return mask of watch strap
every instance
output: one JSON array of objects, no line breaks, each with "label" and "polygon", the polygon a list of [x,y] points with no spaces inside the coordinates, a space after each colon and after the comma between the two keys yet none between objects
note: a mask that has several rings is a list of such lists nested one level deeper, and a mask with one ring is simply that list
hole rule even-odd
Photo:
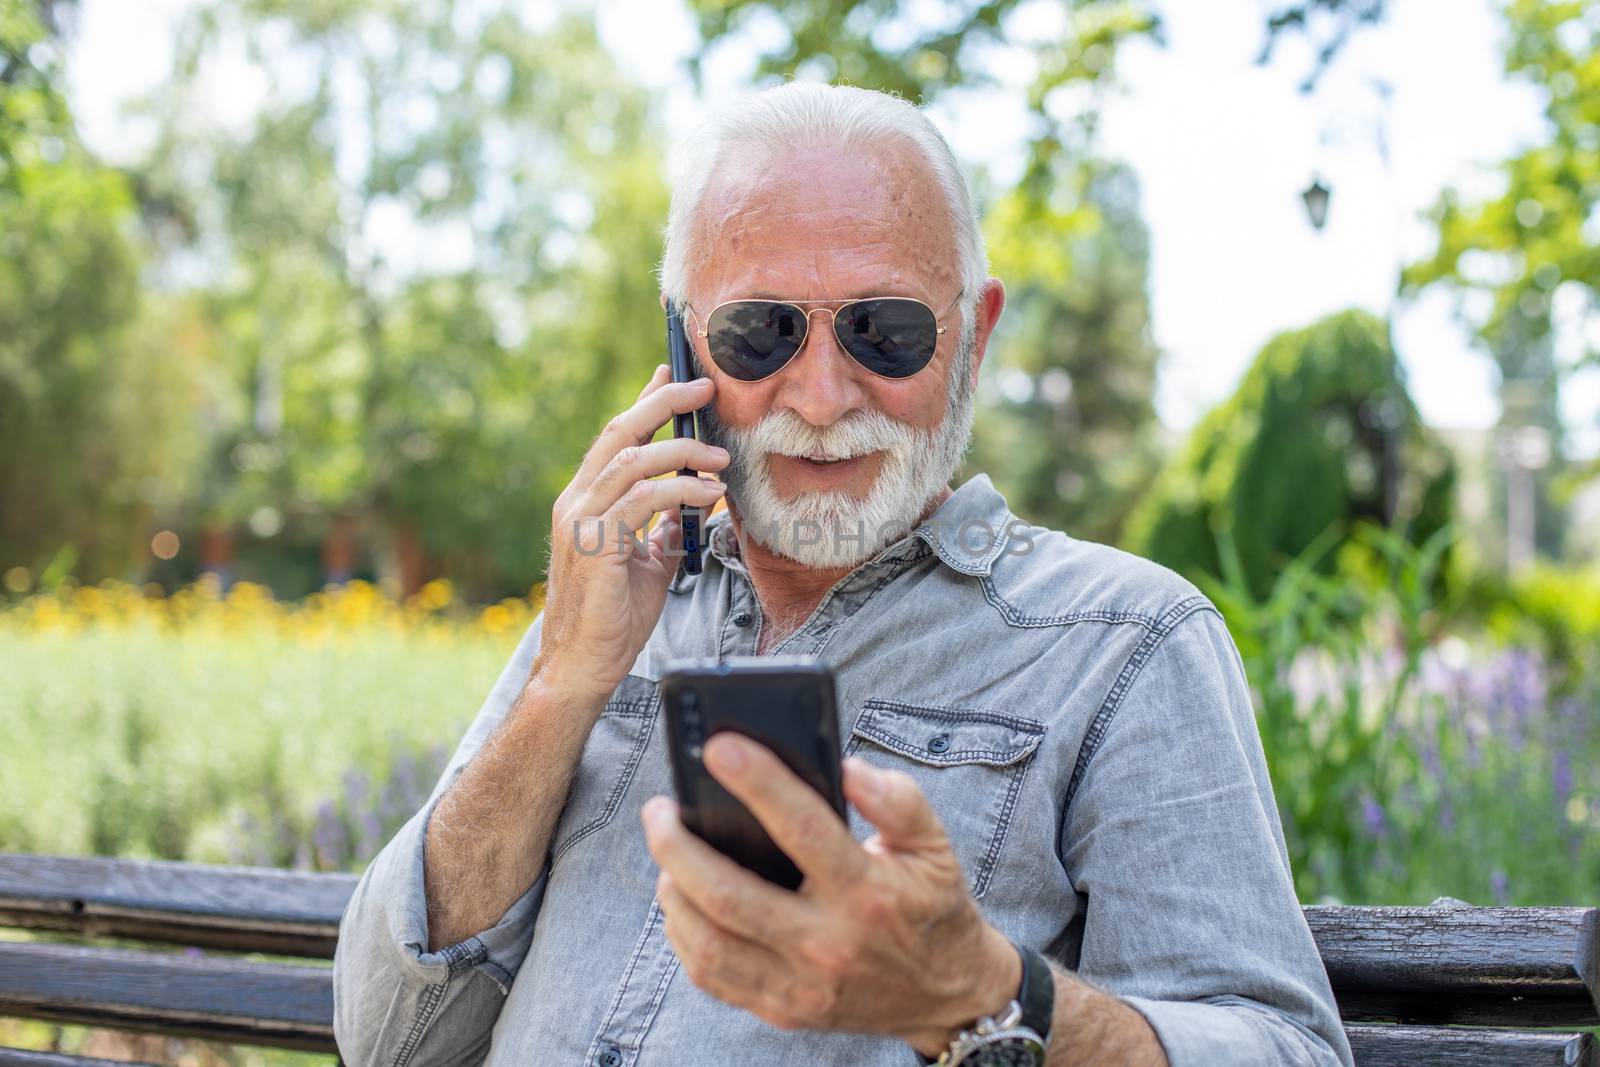
[{"label": "watch strap", "polygon": [[1054,979],[1047,962],[1042,955],[1013,941],[1022,961],[1022,979],[1017,998],[1022,1010],[1022,1025],[1034,1031],[1046,1045],[1049,1040],[1055,1000]]}]

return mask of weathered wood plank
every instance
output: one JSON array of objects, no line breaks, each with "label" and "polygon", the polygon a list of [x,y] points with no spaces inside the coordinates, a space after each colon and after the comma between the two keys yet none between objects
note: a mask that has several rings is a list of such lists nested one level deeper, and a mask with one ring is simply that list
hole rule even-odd
[{"label": "weathered wood plank", "polygon": [[0,1047],[0,1067],[152,1067],[152,1065],[127,1061],[116,1061],[52,1053]]},{"label": "weathered wood plank", "polygon": [[1309,906],[1304,910],[1346,1019],[1394,1019],[1407,1022],[1587,1026],[1600,1023],[1600,910],[1590,908],[1364,907]]},{"label": "weathered wood plank", "polygon": [[116,937],[204,947],[332,958],[339,918],[358,880],[353,875],[101,858],[0,854],[0,926],[75,933],[87,937]]},{"label": "weathered wood plank", "polygon": [[[1304,910],[1346,1020],[1441,1024],[1586,1026],[1600,1024],[1600,909],[1584,908],[1369,907],[1310,906]],[[330,958],[336,941],[338,921],[356,883],[356,876],[113,859],[0,854],[0,925],[246,951],[257,951]]]},{"label": "weathered wood plank", "polygon": [[333,1052],[333,1000],[331,969],[326,967],[292,966],[236,958],[198,957],[180,953],[161,954],[55,944],[0,942],[0,1014],[60,1023],[76,1023],[139,1030],[218,1041]]},{"label": "weathered wood plank", "polygon": [[1454,1029],[1441,1027],[1393,1026],[1355,1024],[1345,1026],[1356,1067],[1600,1067],[1600,1056],[1591,1034],[1530,1031]]}]

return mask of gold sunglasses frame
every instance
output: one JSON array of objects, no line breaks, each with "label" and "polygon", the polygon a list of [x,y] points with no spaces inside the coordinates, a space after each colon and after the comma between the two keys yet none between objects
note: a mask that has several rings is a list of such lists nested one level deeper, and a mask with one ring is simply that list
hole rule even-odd
[{"label": "gold sunglasses frame", "polygon": [[[850,305],[877,300],[908,300],[922,305],[933,315],[936,328],[935,355],[937,350],[937,337],[944,335],[947,329],[947,318],[960,302],[965,293],[964,285],[957,293],[942,315],[934,311],[933,307],[919,298],[900,295],[888,295],[829,300],[797,301],[747,297],[723,301],[716,305],[706,316],[706,324],[722,307],[737,303],[757,302],[790,306],[800,311],[805,325],[805,330],[793,355],[771,373],[756,379],[734,379],[748,384],[768,380],[793,364],[803,351],[810,332],[810,319],[814,311],[808,310],[805,305],[839,304],[832,314],[835,332],[838,324],[838,314]],[[921,373],[933,362],[933,358],[910,375],[899,377],[884,375],[863,364],[839,341],[841,347],[855,365],[875,376],[891,381],[905,381]],[[708,330],[696,328],[694,335],[707,341],[707,355],[709,356]],[[697,325],[700,317],[689,302],[685,299],[684,306],[694,318]]]}]

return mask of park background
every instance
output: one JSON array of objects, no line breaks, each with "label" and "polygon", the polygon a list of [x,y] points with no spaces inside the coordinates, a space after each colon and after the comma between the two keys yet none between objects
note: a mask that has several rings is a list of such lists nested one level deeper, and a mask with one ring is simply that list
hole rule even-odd
[{"label": "park background", "polygon": [[[594,432],[632,398],[662,354],[655,277],[671,175],[669,152],[708,100],[791,76],[883,88],[926,103],[969,171],[1008,306],[983,371],[970,471],[987,470],[1021,516],[1155,558],[1195,580],[1223,610],[1246,663],[1302,901],[1358,903],[1600,903],[1600,7],[1554,0],[1232,2],[620,0],[616,3],[356,0],[0,0],[0,851],[121,855],[358,871],[421,802],[536,609],[551,505]],[[108,1045],[109,1035],[0,1021],[0,1042],[187,1063],[316,1061],[180,1043]]]}]

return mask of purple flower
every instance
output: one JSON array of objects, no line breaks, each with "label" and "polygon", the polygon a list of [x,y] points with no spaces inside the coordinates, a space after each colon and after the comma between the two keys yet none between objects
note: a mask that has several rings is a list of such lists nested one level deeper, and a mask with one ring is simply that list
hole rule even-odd
[{"label": "purple flower", "polygon": [[359,769],[350,769],[344,773],[343,780],[346,808],[351,811],[359,810],[363,805],[370,787],[370,782],[367,775]]},{"label": "purple flower", "polygon": [[341,867],[349,845],[347,829],[333,801],[325,800],[317,808],[312,836],[312,844],[319,869],[331,870]]},{"label": "purple flower", "polygon": [[1564,813],[1574,785],[1574,776],[1570,758],[1565,750],[1557,750],[1553,758],[1553,770],[1552,779],[1558,811]]},{"label": "purple flower", "polygon": [[1443,770],[1440,758],[1438,742],[1434,739],[1429,737],[1421,745],[1421,758],[1424,766],[1430,777],[1434,779],[1441,779],[1443,775]]},{"label": "purple flower", "polygon": [[1504,907],[1510,903],[1507,874],[1502,870],[1497,869],[1492,872],[1490,879],[1490,888],[1496,904]]},{"label": "purple flower", "polygon": [[1362,810],[1363,820],[1368,831],[1374,837],[1385,837],[1388,830],[1386,816],[1383,806],[1374,798],[1368,796],[1363,799]]}]

